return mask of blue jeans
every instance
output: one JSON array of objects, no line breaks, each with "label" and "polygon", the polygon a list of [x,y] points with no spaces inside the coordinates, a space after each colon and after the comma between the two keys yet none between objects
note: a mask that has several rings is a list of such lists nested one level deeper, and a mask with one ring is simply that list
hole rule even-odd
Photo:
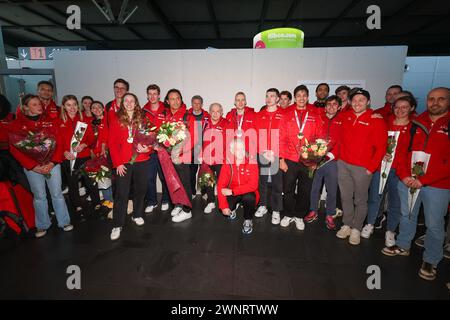
[{"label": "blue jeans", "polygon": [[66,225],[70,224],[70,219],[66,203],[62,193],[61,184],[61,168],[59,164],[54,166],[51,172],[51,176],[48,180],[42,175],[31,170],[29,171],[25,169],[24,170],[30,185],[34,197],[33,202],[35,213],[35,220],[37,229],[42,230],[47,230],[51,225],[50,216],[49,218],[47,197],[45,185],[47,184],[51,197],[53,206],[56,216],[58,222],[58,226],[62,228]]},{"label": "blue jeans", "polygon": [[313,211],[318,212],[318,205],[319,199],[322,189],[322,182],[324,179],[325,186],[327,191],[326,206],[326,215],[334,215],[336,210],[336,203],[338,183],[338,178],[337,161],[330,161],[330,162],[321,167],[317,169],[314,175],[310,198],[310,210]]},{"label": "blue jeans", "polygon": [[112,187],[110,187],[106,189],[100,189],[101,193],[102,192],[104,200],[113,202]]},{"label": "blue jeans", "polygon": [[[396,173],[395,169],[391,169],[389,173],[385,187],[384,192],[385,194],[387,191],[388,202],[387,230],[394,232],[398,226],[400,219],[400,200],[398,192],[398,185],[400,181]],[[375,224],[378,215],[380,210],[380,206],[383,196],[379,194],[379,190],[380,176],[381,174],[378,170],[373,176],[369,190],[368,211],[367,223],[373,225]]]},{"label": "blue jeans", "polygon": [[148,182],[148,186],[147,190],[146,199],[147,206],[153,205],[157,205],[157,194],[156,179],[158,174],[161,181],[162,187],[162,203],[170,203],[168,192],[163,173],[157,154],[155,152],[151,154],[149,161]]},{"label": "blue jeans", "polygon": [[399,182],[398,188],[401,206],[401,214],[399,232],[396,243],[399,247],[404,249],[409,250],[411,246],[411,242],[415,236],[417,224],[417,218],[421,202],[424,206],[425,224],[427,228],[425,238],[423,261],[427,262],[435,266],[440,262],[443,256],[443,247],[445,235],[444,229],[445,223],[445,216],[447,213],[450,196],[450,190],[430,187],[425,187],[421,188],[418,198],[412,211],[411,216],[409,215],[408,200],[408,196],[409,188],[404,184]]}]

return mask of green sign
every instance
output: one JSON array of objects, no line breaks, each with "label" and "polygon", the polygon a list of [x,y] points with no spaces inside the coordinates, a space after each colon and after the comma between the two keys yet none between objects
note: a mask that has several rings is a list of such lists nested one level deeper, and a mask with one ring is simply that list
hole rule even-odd
[{"label": "green sign", "polygon": [[293,28],[277,28],[264,31],[256,35],[253,40],[253,48],[257,49],[268,48],[303,48],[304,34],[301,30]]}]

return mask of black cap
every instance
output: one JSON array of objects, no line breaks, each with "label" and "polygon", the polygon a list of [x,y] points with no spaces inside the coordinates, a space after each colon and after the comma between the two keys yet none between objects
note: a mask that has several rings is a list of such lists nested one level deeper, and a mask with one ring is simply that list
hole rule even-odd
[{"label": "black cap", "polygon": [[367,91],[363,89],[359,89],[351,93],[350,98],[352,100],[354,96],[358,95],[359,94],[363,95],[368,99],[366,100],[370,100],[370,93]]}]

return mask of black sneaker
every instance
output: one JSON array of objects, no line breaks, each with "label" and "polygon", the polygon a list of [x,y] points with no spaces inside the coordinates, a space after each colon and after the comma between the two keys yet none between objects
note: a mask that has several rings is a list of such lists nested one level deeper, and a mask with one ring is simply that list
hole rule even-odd
[{"label": "black sneaker", "polygon": [[383,223],[386,221],[386,214],[383,213],[382,215],[378,217],[375,223],[375,229],[380,229],[383,227]]},{"label": "black sneaker", "polygon": [[425,234],[421,236],[416,239],[414,243],[418,246],[423,248],[424,246],[425,238]]},{"label": "black sneaker", "polygon": [[446,259],[450,259],[450,243],[448,243],[444,246],[443,255]]},{"label": "black sneaker", "polygon": [[431,264],[423,261],[421,269],[419,271],[419,276],[423,279],[430,281],[434,280],[436,277],[437,272],[435,267]]}]

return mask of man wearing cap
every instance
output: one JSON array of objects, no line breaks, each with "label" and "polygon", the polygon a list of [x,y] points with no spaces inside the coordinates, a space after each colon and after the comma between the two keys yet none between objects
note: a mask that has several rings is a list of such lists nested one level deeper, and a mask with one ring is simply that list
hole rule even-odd
[{"label": "man wearing cap", "polygon": [[367,214],[368,206],[368,191],[372,176],[379,166],[386,152],[387,142],[387,131],[385,122],[380,118],[372,117],[373,111],[369,108],[370,100],[370,95],[368,91],[360,89],[353,92],[350,98],[352,107],[352,111],[346,112],[342,117],[342,134],[341,138],[335,147],[331,152],[334,156],[339,158],[337,163],[338,167],[338,182],[341,193],[342,203],[344,212],[343,219],[344,224],[336,234],[338,238],[345,239],[349,236],[349,243],[357,246],[360,242],[360,232]]}]

